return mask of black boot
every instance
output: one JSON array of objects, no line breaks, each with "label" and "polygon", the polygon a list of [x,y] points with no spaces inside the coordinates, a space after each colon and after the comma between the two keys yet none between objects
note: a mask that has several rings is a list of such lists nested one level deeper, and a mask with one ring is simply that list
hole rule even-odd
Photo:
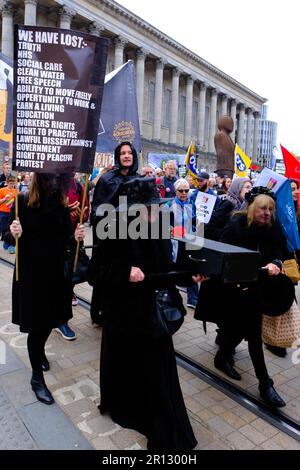
[{"label": "black boot", "polygon": [[286,404],[276,391],[273,386],[273,384],[268,383],[266,384],[260,384],[259,387],[260,395],[267,404],[273,407],[279,408],[282,407],[286,406]]},{"label": "black boot", "polygon": [[230,358],[226,360],[226,358],[221,356],[223,355],[221,354],[219,350],[214,359],[214,363],[215,367],[223,372],[229,377],[235,380],[241,380],[241,375],[234,369],[230,363]]},{"label": "black boot", "polygon": [[270,345],[266,343],[265,344],[266,348],[272,352],[274,354],[279,357],[285,357],[287,355],[287,351],[286,348],[283,348],[279,347]]},{"label": "black boot", "polygon": [[46,356],[44,356],[44,359],[42,363],[42,368],[43,372],[46,372],[50,370],[50,365],[48,360]]},{"label": "black boot", "polygon": [[54,403],[54,400],[44,381],[43,372],[35,371],[33,371],[31,382],[32,389],[35,393],[37,399],[43,403],[46,404],[50,405],[50,404]]}]

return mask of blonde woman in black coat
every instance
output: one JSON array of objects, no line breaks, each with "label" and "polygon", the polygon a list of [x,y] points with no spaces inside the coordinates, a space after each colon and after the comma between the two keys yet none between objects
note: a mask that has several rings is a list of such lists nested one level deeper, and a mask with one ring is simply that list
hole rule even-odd
[{"label": "blonde woman in black coat", "polygon": [[[273,382],[268,373],[265,363],[261,335],[261,324],[263,311],[258,301],[259,293],[259,282],[255,283],[227,285],[221,283],[217,280],[209,280],[201,285],[200,298],[194,317],[199,320],[218,322],[222,330],[222,335],[220,339],[220,347],[214,359],[215,367],[223,372],[231,378],[237,380],[241,380],[241,376],[234,368],[232,364],[232,352],[243,339],[247,339],[249,352],[259,383],[260,396],[270,405],[274,407],[284,407],[285,403],[273,387]],[[247,205],[243,211],[232,216],[221,234],[220,241],[260,252],[261,256],[261,266],[265,271],[265,276],[277,276],[281,271],[286,249],[285,239],[279,225],[275,220],[275,207],[274,194],[266,188],[260,187],[254,187],[246,196]],[[211,298],[226,299],[229,307],[226,312],[216,303],[212,310],[211,303]]]}]

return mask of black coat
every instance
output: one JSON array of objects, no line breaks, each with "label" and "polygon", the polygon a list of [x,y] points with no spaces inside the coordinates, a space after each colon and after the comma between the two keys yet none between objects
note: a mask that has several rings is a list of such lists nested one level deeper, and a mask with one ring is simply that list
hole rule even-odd
[{"label": "black coat", "polygon": [[[19,195],[19,217],[23,232],[19,240],[19,279],[17,283],[14,274],[12,294],[12,323],[20,325],[20,331],[28,333],[37,330],[53,328],[57,327],[60,322],[64,322],[72,318],[72,309],[71,305],[72,293],[72,288],[67,282],[64,275],[64,251],[72,236],[72,232],[68,208],[61,207],[54,210],[45,211],[40,208],[28,208],[26,195]],[[10,223],[15,219],[14,207],[10,216]],[[11,235],[7,232],[6,239],[11,241]]]},{"label": "black coat", "polygon": [[154,294],[156,288],[167,287],[171,289],[178,307],[183,308],[181,297],[174,285],[179,279],[169,280],[166,276],[138,283],[129,283],[129,275],[132,266],[140,267],[144,273],[165,273],[174,268],[171,261],[171,240],[108,240],[101,243],[94,259],[94,282],[101,286],[104,321],[100,365],[101,413],[108,411],[114,421],[122,426],[134,429],[148,437],[148,449],[157,450],[190,450],[197,444],[188,419],[179,383],[172,339],[171,337],[159,337],[153,320]]},{"label": "black coat", "polygon": [[[245,328],[249,326],[246,320],[256,313],[260,315],[259,308],[258,286],[256,282],[247,284],[224,284],[218,277],[204,282],[201,285],[198,304],[195,313],[195,319],[214,322],[220,325],[226,320],[226,323],[231,322],[234,328],[238,323],[241,327],[244,321]],[[248,227],[247,222],[247,217],[244,215],[234,215],[228,222],[222,232],[219,241],[252,250],[259,251],[261,255],[260,266],[264,266],[269,263],[275,260],[283,260],[286,256],[286,242],[280,226],[277,222],[273,223],[271,227],[260,227],[254,224]]]},{"label": "black coat", "polygon": [[[98,242],[96,232],[97,224],[102,218],[96,215],[97,209],[101,204],[110,204],[116,207],[119,205],[119,197],[121,193],[123,183],[124,183],[137,176],[138,164],[138,159],[136,151],[133,148],[133,163],[127,175],[123,175],[121,172],[121,167],[119,157],[119,155],[115,153],[115,163],[116,169],[109,171],[99,178],[94,190],[90,218],[93,228],[93,245],[97,245]],[[93,323],[101,325],[102,323],[102,318],[101,314],[102,306],[102,286],[97,286],[93,288],[90,313]],[[93,250],[93,257],[95,253],[95,250]]]},{"label": "black coat", "polygon": [[218,241],[224,228],[230,217],[235,206],[231,201],[225,199],[220,202],[217,208],[213,212],[211,218],[208,224],[205,224],[204,229],[204,234],[205,238],[212,240]]}]

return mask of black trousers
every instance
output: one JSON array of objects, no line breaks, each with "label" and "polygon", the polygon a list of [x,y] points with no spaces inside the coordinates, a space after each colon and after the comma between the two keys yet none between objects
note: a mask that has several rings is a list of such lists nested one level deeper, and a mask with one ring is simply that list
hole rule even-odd
[{"label": "black trousers", "polygon": [[45,345],[48,338],[52,330],[53,329],[46,329],[44,330],[34,331],[28,334],[27,343],[28,352],[31,365],[33,371],[38,372],[42,372],[42,364],[45,358]]},{"label": "black trousers", "polygon": [[246,318],[242,318],[242,314],[238,322],[234,323],[225,321],[220,324],[221,333],[220,342],[220,348],[218,354],[219,358],[227,361],[236,347],[240,344],[243,339],[248,340],[248,350],[252,361],[256,376],[261,385],[274,384],[268,373],[264,357],[263,346],[261,335],[261,315],[255,312],[252,312],[251,317]]}]

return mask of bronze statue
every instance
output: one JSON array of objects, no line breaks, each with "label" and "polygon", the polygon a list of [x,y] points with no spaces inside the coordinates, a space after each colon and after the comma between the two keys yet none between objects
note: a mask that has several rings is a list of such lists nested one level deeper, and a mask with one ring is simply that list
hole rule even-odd
[{"label": "bronze statue", "polygon": [[217,157],[217,167],[216,171],[218,175],[223,177],[224,174],[232,178],[234,173],[234,153],[235,145],[230,136],[233,130],[234,126],[233,117],[225,115],[220,118],[218,122],[218,132],[215,134],[214,141]]}]

